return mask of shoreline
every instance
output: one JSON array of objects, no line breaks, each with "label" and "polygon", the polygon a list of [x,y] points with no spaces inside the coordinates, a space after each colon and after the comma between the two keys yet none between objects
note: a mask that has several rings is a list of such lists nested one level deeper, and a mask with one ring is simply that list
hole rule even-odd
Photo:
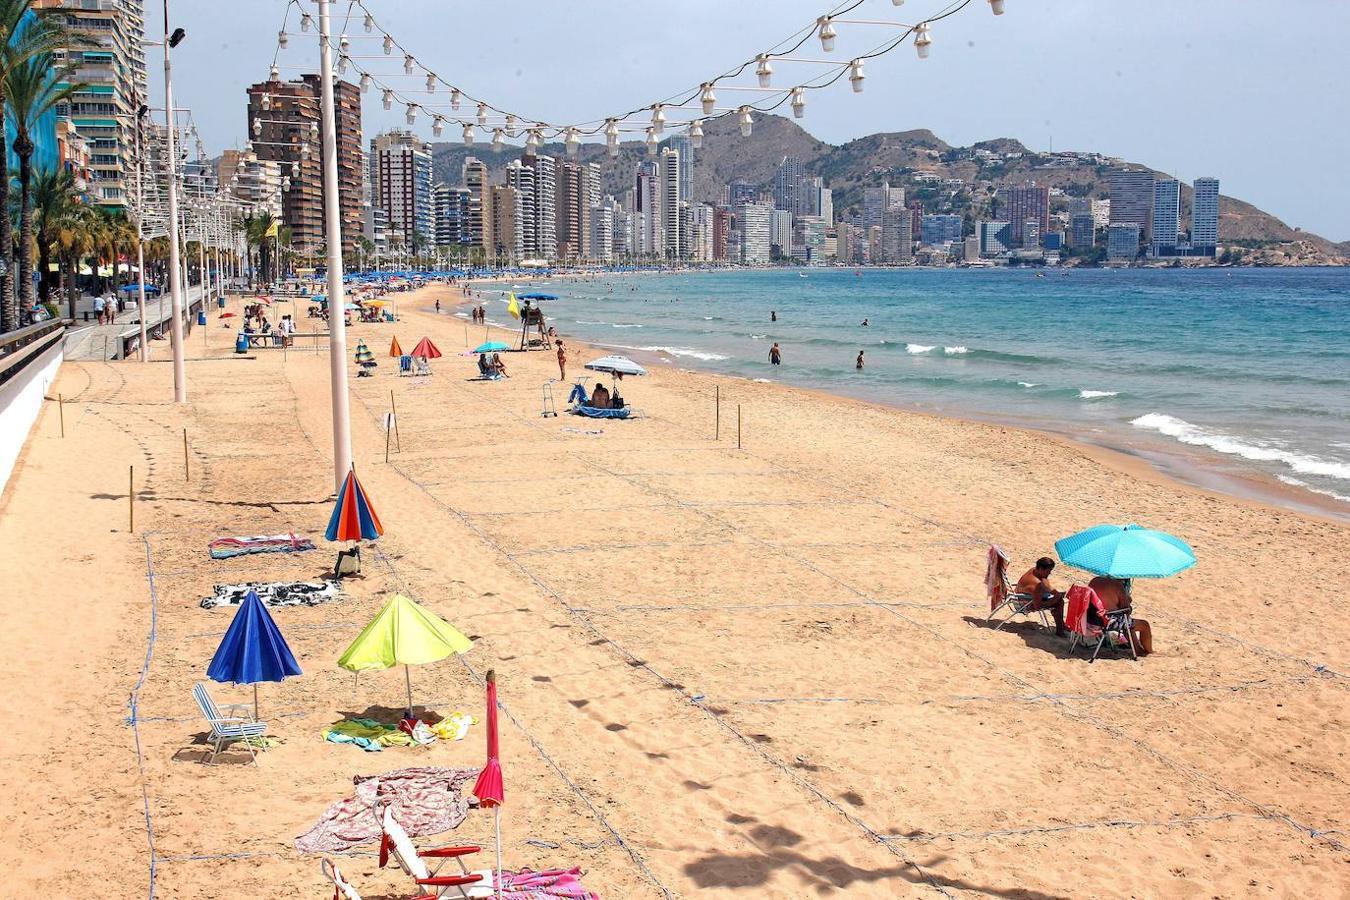
[{"label": "shoreline", "polygon": [[[869,407],[964,424],[1014,429],[1021,433],[1049,438],[1131,475],[1145,475],[1162,483],[1269,508],[1297,513],[1340,524],[1350,523],[1350,508],[1330,497],[1286,483],[1259,471],[1240,472],[1228,471],[1223,459],[1145,439],[1134,446],[1122,440],[1111,440],[1102,432],[1076,431],[1046,422],[1032,422],[1013,416],[983,415],[973,412],[937,411],[871,397],[861,397],[843,390],[804,387],[773,380],[763,380],[704,367],[705,361],[651,351],[623,349],[623,353],[652,369],[657,362],[663,368],[749,384],[766,384],[816,397],[859,403]],[[616,350],[618,345],[583,340],[560,326],[557,331],[572,345],[585,347],[598,353]],[[504,291],[500,286],[530,279],[473,279],[468,286],[491,285],[486,291]],[[452,316],[476,301],[461,297],[449,308]],[[588,280],[594,276],[569,272],[546,279]],[[650,272],[606,273],[612,277],[655,274]],[[488,321],[488,326],[510,333],[501,322]]]}]

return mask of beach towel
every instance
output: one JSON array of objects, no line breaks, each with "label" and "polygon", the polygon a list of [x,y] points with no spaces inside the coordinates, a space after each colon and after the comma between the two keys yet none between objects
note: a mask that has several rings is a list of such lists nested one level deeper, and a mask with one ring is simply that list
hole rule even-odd
[{"label": "beach towel", "polygon": [[214,559],[223,559],[247,554],[281,552],[301,552],[315,549],[314,543],[308,539],[298,537],[292,532],[287,534],[227,537],[211,541],[208,546],[210,556]]},{"label": "beach towel", "polygon": [[478,776],[478,770],[431,767],[411,767],[373,776],[355,776],[355,795],[330,805],[311,829],[295,839],[295,848],[304,853],[342,852],[378,840],[381,834],[379,814],[387,807],[411,837],[436,834],[456,828],[466,818],[469,802],[460,795],[461,788]]},{"label": "beach towel", "polygon": [[1106,611],[1103,603],[1095,592],[1089,587],[1075,583],[1070,588],[1067,594],[1066,626],[1073,632],[1088,638],[1095,639],[1100,636],[1100,628],[1089,623],[1087,616],[1089,606],[1095,607],[1101,621],[1106,621]]},{"label": "beach towel", "polygon": [[200,606],[205,609],[227,606],[238,606],[250,591],[255,591],[260,599],[270,607],[295,606],[304,605],[313,606],[336,599],[340,593],[339,583],[333,581],[312,582],[248,582],[240,584],[217,584],[213,586],[213,596],[202,599]]},{"label": "beach towel", "polygon": [[580,880],[581,871],[579,867],[564,870],[555,869],[539,872],[523,869],[518,872],[503,871],[501,879],[502,895],[517,900],[550,900],[554,898],[576,898],[580,900],[599,900],[599,894],[585,889]]},{"label": "beach towel", "polygon": [[395,724],[385,724],[372,719],[356,718],[341,720],[327,727],[321,734],[326,742],[355,745],[368,752],[380,752],[384,747],[424,745],[439,740],[462,740],[475,720],[472,715],[456,711],[434,724],[416,720],[405,728],[402,722]]},{"label": "beach towel", "polygon": [[588,397],[585,389],[582,384],[578,383],[573,385],[567,401],[569,405],[576,403],[582,405],[588,405]]},{"label": "beach towel", "polygon": [[1009,560],[1005,552],[996,545],[990,545],[987,554],[987,561],[985,577],[985,584],[990,602],[991,611],[997,608],[1006,598],[1007,587],[1006,576],[1006,568]]},{"label": "beach towel", "polygon": [[621,409],[603,408],[599,408],[587,406],[577,406],[571,409],[572,413],[592,418],[615,419],[627,419],[630,415],[630,408],[626,407]]}]

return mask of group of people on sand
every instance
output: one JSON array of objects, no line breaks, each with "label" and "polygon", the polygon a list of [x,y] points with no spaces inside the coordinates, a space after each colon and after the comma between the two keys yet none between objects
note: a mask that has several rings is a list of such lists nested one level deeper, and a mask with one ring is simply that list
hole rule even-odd
[{"label": "group of people on sand", "polygon": [[[1041,557],[1036,564],[1019,578],[1014,589],[1018,593],[1030,595],[1034,598],[1032,610],[1049,610],[1054,620],[1056,637],[1067,637],[1064,609],[1066,593],[1053,587],[1049,579],[1056,562],[1048,557]],[[1096,576],[1089,582],[1088,587],[1098,595],[1108,615],[1116,611],[1129,611],[1132,607],[1128,581],[1106,576]],[[1132,618],[1131,638],[1136,653],[1142,657],[1153,652],[1151,626],[1144,619]],[[1087,610],[1088,622],[1098,628],[1107,626],[1092,605]]]}]

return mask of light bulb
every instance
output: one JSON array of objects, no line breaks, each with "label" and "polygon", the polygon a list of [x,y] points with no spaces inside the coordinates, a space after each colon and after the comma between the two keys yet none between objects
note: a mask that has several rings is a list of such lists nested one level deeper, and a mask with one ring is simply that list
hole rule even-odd
[{"label": "light bulb", "polygon": [[504,131],[500,128],[495,128],[493,131],[493,135],[491,147],[494,151],[498,151],[502,150],[504,143]]},{"label": "light bulb", "polygon": [[526,140],[525,151],[527,155],[534,155],[541,143],[541,138],[538,129],[530,129]]},{"label": "light bulb", "polygon": [[311,138],[317,141],[319,136],[319,126],[317,121],[310,121],[310,130]]},{"label": "light bulb", "polygon": [[893,6],[898,7],[902,6],[905,0],[892,0]]},{"label": "light bulb", "polygon": [[576,128],[568,128],[566,133],[565,146],[567,155],[576,157],[580,143],[580,138]]},{"label": "light bulb", "polygon": [[914,40],[915,48],[920,59],[927,59],[929,56],[930,48],[932,41],[930,30],[930,26],[925,22],[918,25],[916,29],[916,35]]},{"label": "light bulb", "polygon": [[649,156],[655,156],[658,141],[653,127],[649,126],[646,130],[646,142],[647,152]]},{"label": "light bulb", "polygon": [[756,72],[758,79],[759,87],[764,88],[770,88],[771,78],[773,70],[767,54],[761,54],[757,56],[758,64],[756,68]]},{"label": "light bulb", "polygon": [[280,75],[278,66],[274,64],[271,67],[269,71],[269,81],[275,82],[279,80]]},{"label": "light bulb", "polygon": [[443,132],[444,120],[439,114],[433,118],[433,135],[438,137],[442,135]]},{"label": "light bulb", "polygon": [[350,43],[348,35],[345,32],[340,35],[339,44],[339,48],[342,50],[348,50]]},{"label": "light bulb", "polygon": [[413,56],[409,54],[406,54],[403,66],[406,74],[411,75],[415,64]]},{"label": "light bulb", "polygon": [[612,148],[617,145],[619,138],[619,134],[616,119],[612,118],[606,120],[605,133],[607,144]]},{"label": "light bulb", "polygon": [[371,80],[369,73],[363,72],[360,79],[360,89],[363,94],[369,91]]},{"label": "light bulb", "polygon": [[474,142],[474,130],[472,124],[465,124],[463,128],[463,142],[465,146],[472,146]]},{"label": "light bulb", "polygon": [[752,135],[753,120],[749,106],[741,106],[739,112],[739,124],[742,137],[748,137]]},{"label": "light bulb", "polygon": [[513,138],[517,136],[517,129],[516,131],[517,120],[514,115],[508,114],[505,119],[505,128],[507,135]]},{"label": "light bulb", "polygon": [[702,110],[704,115],[712,115],[714,111],[716,102],[716,96],[714,92],[712,83],[703,83],[701,98]]},{"label": "light bulb", "polygon": [[406,116],[405,116],[407,124],[411,125],[415,123],[416,117],[416,106],[412,103],[408,103],[406,107]]},{"label": "light bulb", "polygon": [[608,145],[608,153],[611,158],[617,157],[620,148],[617,141]]},{"label": "light bulb", "polygon": [[392,90],[388,89],[384,89],[382,97],[382,105],[385,110],[389,110],[392,108],[393,94]]},{"label": "light bulb", "polygon": [[457,111],[460,109],[461,99],[461,91],[457,88],[452,88],[450,98],[450,102],[452,110]]},{"label": "light bulb", "polygon": [[488,116],[488,108],[487,104],[479,101],[477,109],[477,119],[479,125],[486,125]]},{"label": "light bulb", "polygon": [[866,76],[863,70],[863,60],[859,59],[855,59],[850,64],[850,70],[849,79],[854,92],[862,92],[864,87],[864,80]]},{"label": "light bulb", "polygon": [[996,16],[1003,15],[1005,5],[1004,0],[989,0],[992,13]]},{"label": "light bulb", "polygon": [[383,42],[383,51],[385,55],[391,55],[393,46],[393,40],[391,36],[385,35]]},{"label": "light bulb", "polygon": [[258,119],[254,119],[252,123],[252,131],[254,136],[260,136],[262,129],[262,122]]},{"label": "light bulb", "polygon": [[344,53],[340,53],[338,57],[337,70],[338,74],[345,74],[348,63],[348,56]]},{"label": "light bulb", "polygon": [[365,32],[369,33],[373,30],[374,22],[372,15],[367,13],[364,18],[363,24]]},{"label": "light bulb", "polygon": [[819,36],[823,51],[828,52],[833,51],[837,34],[833,26],[829,16],[823,16],[818,19],[819,26]]},{"label": "light bulb", "polygon": [[794,118],[802,118],[804,114],[806,101],[804,88],[800,87],[796,87],[792,89],[791,98],[791,104]]},{"label": "light bulb", "polygon": [[286,49],[288,45],[288,34],[282,29],[278,34],[278,45],[280,49]]},{"label": "light bulb", "polygon": [[703,136],[702,120],[694,120],[691,124],[688,133],[691,145],[695,149],[701,148]]},{"label": "light bulb", "polygon": [[435,93],[436,77],[433,73],[428,72],[426,79],[426,87],[427,93]]},{"label": "light bulb", "polygon": [[293,161],[291,165],[291,177],[299,177],[300,173],[300,163],[297,161]]},{"label": "light bulb", "polygon": [[302,32],[309,32],[312,25],[312,21],[311,16],[307,13],[303,13],[301,20],[301,28]]},{"label": "light bulb", "polygon": [[265,111],[271,110],[271,104],[270,95],[264,92],[261,96],[260,104],[262,109]]},{"label": "light bulb", "polygon": [[655,134],[661,134],[664,130],[666,119],[663,109],[663,104],[658,103],[651,106],[652,111],[651,126]]}]

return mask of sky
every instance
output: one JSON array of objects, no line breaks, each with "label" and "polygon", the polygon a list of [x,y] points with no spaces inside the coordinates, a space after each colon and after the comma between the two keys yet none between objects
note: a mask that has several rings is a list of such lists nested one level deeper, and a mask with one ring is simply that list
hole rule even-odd
[{"label": "sky", "polygon": [[[1095,151],[1141,163],[1182,178],[1219,177],[1222,193],[1248,201],[1291,224],[1335,240],[1350,240],[1350,183],[1343,166],[1350,135],[1350,96],[1345,89],[1345,45],[1350,42],[1350,4],[1340,0],[1128,0],[1006,0],[1006,14],[995,18],[985,0],[973,0],[964,10],[934,26],[931,58],[920,61],[909,45],[866,64],[866,89],[853,94],[846,81],[810,95],[802,126],[818,138],[836,144],[871,133],[926,128],[954,146],[997,137],[1014,137],[1033,149]],[[830,8],[825,1],[728,2],[724,0],[364,0],[383,28],[443,79],[504,109],[556,123],[590,120],[650,104],[720,74],[794,33]],[[175,105],[191,107],[209,155],[244,142],[247,125],[245,87],[266,78],[287,4],[281,0],[233,0],[228,4],[174,0],[169,18],[189,33],[174,55]],[[380,56],[367,66],[429,103],[422,77],[402,78],[401,57],[383,58],[378,41],[366,40],[359,11],[347,24],[354,53]],[[889,0],[867,0],[848,17],[912,23],[935,13],[950,0],[908,0],[897,10]],[[318,69],[316,32],[301,34],[292,8],[289,47],[278,56],[283,79]],[[900,32],[889,27],[840,24],[835,56],[846,60]],[[385,112],[373,91],[362,109],[366,138],[388,127],[407,127],[399,108]],[[776,65],[775,85],[802,80],[820,67],[782,62]],[[154,46],[147,52],[152,97],[162,106],[162,56]],[[157,38],[163,26],[160,3],[148,3],[146,37]],[[340,33],[351,4],[334,0],[334,33]],[[430,123],[424,115],[413,129],[432,140]],[[814,38],[800,52],[825,57]],[[448,127],[442,140],[459,140],[459,129]]]}]

